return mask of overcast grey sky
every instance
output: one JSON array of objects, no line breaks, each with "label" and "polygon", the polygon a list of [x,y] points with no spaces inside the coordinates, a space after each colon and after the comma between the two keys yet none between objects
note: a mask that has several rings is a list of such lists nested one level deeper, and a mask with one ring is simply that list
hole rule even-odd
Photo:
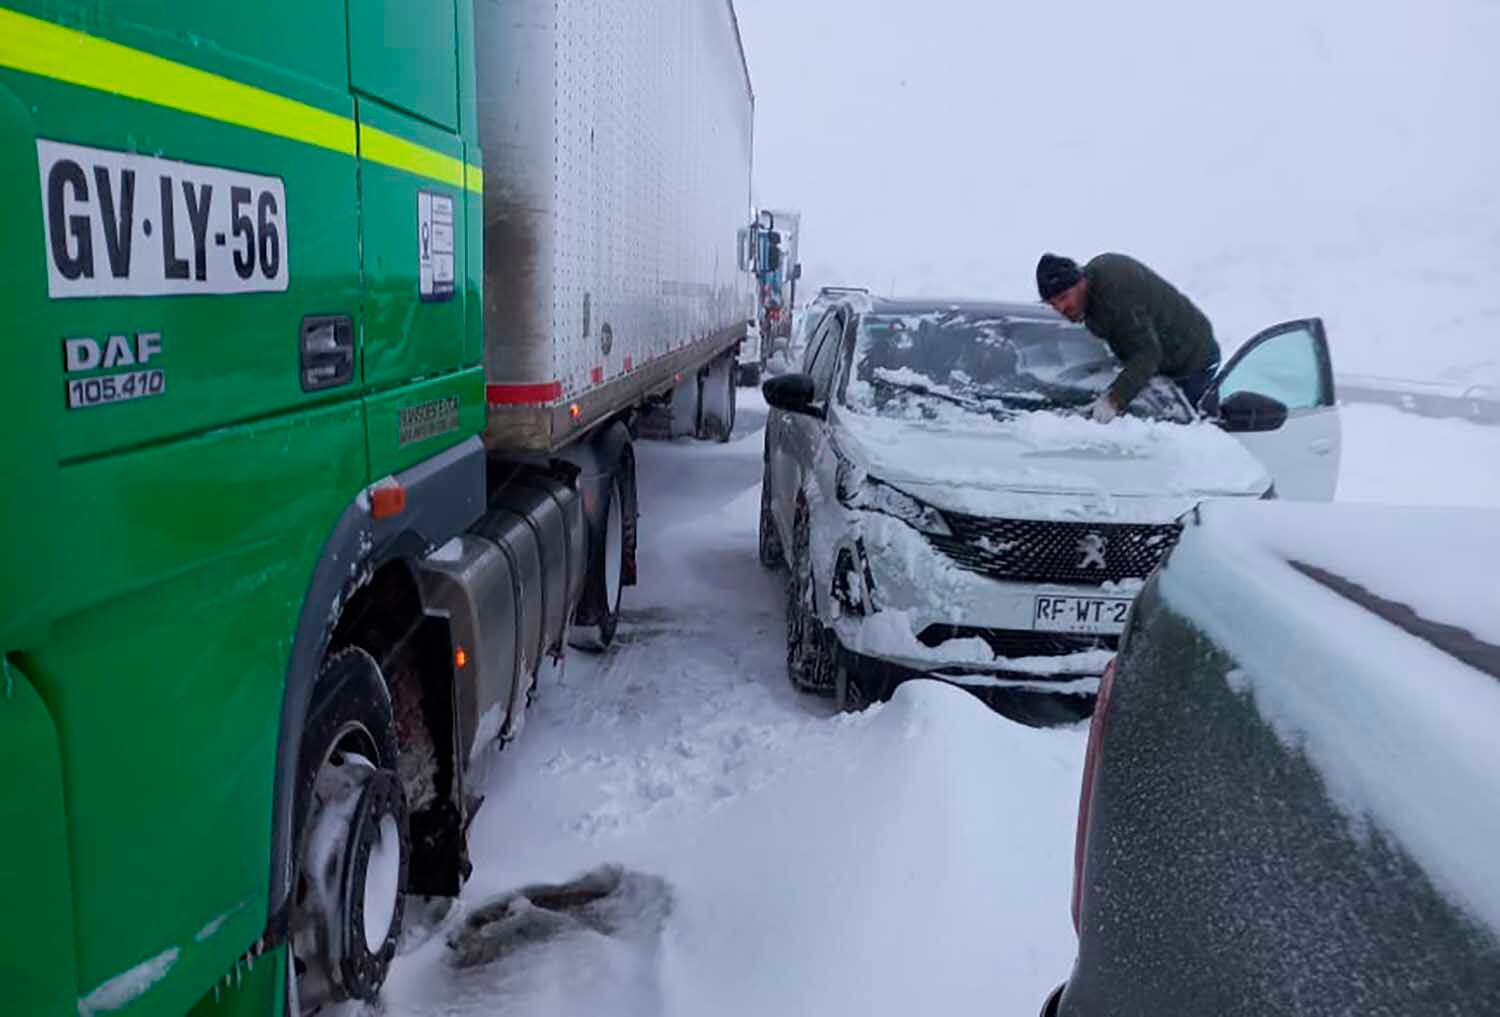
[{"label": "overcast grey sky", "polygon": [[1142,256],[1204,304],[1230,346],[1273,321],[1315,313],[1328,318],[1342,366],[1417,374],[1488,370],[1500,345],[1500,131],[1500,5],[1491,0],[1276,0],[1229,5],[1182,0],[1075,0],[1067,5],[1003,0],[736,0],[757,98],[756,201],[804,211],[802,253],[809,283],[845,282],[910,293],[1031,296],[1034,259],[1048,248],[1081,258],[1111,248]]}]

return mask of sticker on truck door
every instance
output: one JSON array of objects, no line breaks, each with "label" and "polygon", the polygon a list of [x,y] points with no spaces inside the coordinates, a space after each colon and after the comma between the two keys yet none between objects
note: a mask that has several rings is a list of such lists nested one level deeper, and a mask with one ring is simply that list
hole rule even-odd
[{"label": "sticker on truck door", "polygon": [[419,294],[423,301],[446,301],[454,294],[454,202],[452,197],[434,192],[423,190],[418,192]]},{"label": "sticker on truck door", "polygon": [[289,264],[285,188],[280,178],[123,152],[37,140],[50,296],[56,299],[117,296],[156,296],[280,292],[288,288]]}]

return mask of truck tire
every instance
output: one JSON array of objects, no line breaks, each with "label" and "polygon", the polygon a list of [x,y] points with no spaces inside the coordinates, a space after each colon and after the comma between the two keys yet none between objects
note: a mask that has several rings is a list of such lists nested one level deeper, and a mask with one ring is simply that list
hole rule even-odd
[{"label": "truck tire", "polygon": [[738,366],[738,385],[744,387],[754,387],[760,385],[762,369],[761,364],[757,363],[743,363]]},{"label": "truck tire", "polygon": [[299,757],[293,886],[288,932],[287,1013],[300,1017],[344,1000],[372,1001],[378,995],[396,951],[403,915],[403,896],[410,849],[404,789],[398,774],[398,752],[391,699],[378,663],[362,649],[348,648],[326,658],[314,687]]},{"label": "truck tire", "polygon": [[796,689],[821,695],[832,695],[835,691],[836,658],[833,635],[823,625],[815,613],[810,545],[810,524],[805,506],[799,506],[794,529],[794,546],[788,563],[786,620],[787,624],[787,667],[789,680]]},{"label": "truck tire", "polygon": [[622,477],[623,465],[614,472],[610,485],[602,537],[593,555],[585,597],[591,601],[590,608],[593,621],[572,626],[569,637],[569,644],[580,650],[598,653],[607,650],[614,640],[617,630],[623,589],[626,515],[629,506]]},{"label": "truck tire", "polygon": [[713,440],[722,443],[730,441],[735,423],[737,387],[734,380],[737,366],[732,352],[719,357],[711,363],[700,379],[700,401],[698,437],[705,440]]}]

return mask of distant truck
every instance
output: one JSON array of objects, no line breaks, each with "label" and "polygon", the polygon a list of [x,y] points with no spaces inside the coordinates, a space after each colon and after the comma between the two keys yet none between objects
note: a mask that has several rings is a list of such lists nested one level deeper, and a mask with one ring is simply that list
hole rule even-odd
[{"label": "distant truck", "polygon": [[0,1010],[18,1014],[310,1013],[343,998],[373,999],[395,951],[404,895],[455,896],[470,870],[465,834],[479,804],[470,766],[519,733],[537,682],[561,663],[568,642],[608,645],[619,619],[621,589],[636,582],[637,434],[729,438],[736,350],[756,314],[754,278],[738,266],[737,232],[749,218],[753,98],[732,5],[724,0],[387,0],[145,5],[115,0],[2,0],[0,20],[0,212],[12,244],[0,296],[7,323],[0,390],[9,418],[0,577],[0,899]]},{"label": "distant truck", "polygon": [[771,355],[787,348],[792,332],[796,302],[797,284],[803,274],[798,255],[801,213],[786,210],[761,210],[749,229],[741,232],[741,264],[756,275],[756,323],[758,335],[758,359],[745,356],[743,350],[740,362],[740,377],[743,384],[758,384]]}]

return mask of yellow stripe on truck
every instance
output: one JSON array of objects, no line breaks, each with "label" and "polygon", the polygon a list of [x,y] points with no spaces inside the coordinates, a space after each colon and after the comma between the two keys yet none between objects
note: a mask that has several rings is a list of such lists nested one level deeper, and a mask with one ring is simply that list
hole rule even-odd
[{"label": "yellow stripe on truck", "polygon": [[352,119],[256,87],[0,7],[0,66],[210,119],[348,155],[361,157],[459,188],[482,193],[482,171],[444,154],[372,128],[358,128]]},{"label": "yellow stripe on truck", "polygon": [[363,158],[463,189],[465,185],[465,163],[460,160],[362,123],[358,129],[360,154]]}]

